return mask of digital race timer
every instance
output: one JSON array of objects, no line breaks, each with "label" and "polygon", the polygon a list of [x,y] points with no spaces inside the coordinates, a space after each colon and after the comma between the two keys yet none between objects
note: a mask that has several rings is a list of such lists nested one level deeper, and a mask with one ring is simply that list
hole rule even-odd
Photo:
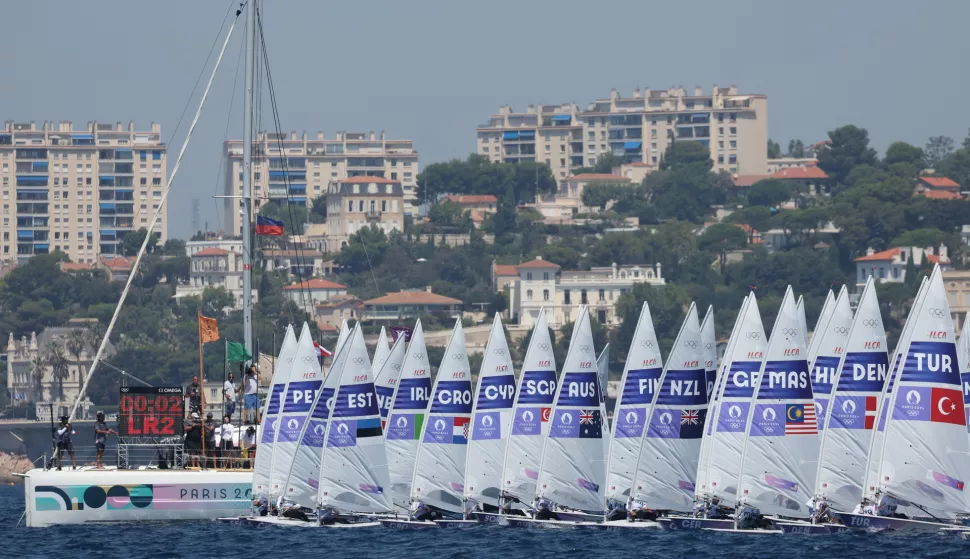
[{"label": "digital race timer", "polygon": [[122,387],[121,390],[118,419],[118,436],[153,436],[162,437],[183,435],[184,403],[183,391],[181,387]]}]

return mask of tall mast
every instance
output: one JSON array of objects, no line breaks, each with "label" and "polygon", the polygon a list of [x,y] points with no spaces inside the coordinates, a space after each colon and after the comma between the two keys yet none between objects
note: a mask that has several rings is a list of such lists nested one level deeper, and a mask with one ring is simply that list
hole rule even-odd
[{"label": "tall mast", "polygon": [[251,193],[253,125],[253,80],[256,43],[256,0],[249,0],[246,9],[246,50],[243,149],[243,153],[242,230],[243,252],[242,256],[243,268],[243,300],[244,342],[246,350],[252,355],[253,348],[252,337],[251,263],[252,247],[252,204]]}]

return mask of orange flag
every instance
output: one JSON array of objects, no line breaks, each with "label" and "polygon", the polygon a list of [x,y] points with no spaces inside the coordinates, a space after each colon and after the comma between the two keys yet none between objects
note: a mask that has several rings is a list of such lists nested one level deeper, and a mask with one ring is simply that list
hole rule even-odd
[{"label": "orange flag", "polygon": [[198,318],[200,343],[204,343],[216,341],[219,339],[219,334],[218,325],[216,319],[205,317],[200,314],[199,313]]}]

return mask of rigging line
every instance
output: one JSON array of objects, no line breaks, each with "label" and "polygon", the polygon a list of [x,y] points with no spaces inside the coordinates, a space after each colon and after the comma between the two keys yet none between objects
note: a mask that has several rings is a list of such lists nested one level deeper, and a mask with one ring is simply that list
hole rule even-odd
[{"label": "rigging line", "polygon": [[[244,45],[239,51],[233,84],[231,90],[231,96],[224,135],[224,145],[229,139],[229,131],[232,120],[232,113],[234,102],[240,67],[245,51]],[[223,175],[223,171],[228,160],[228,154],[224,151],[218,162],[216,182],[214,184],[214,189],[218,194],[219,185]],[[222,230],[222,223],[218,199],[213,197],[213,202],[216,209],[216,217],[219,230]],[[234,199],[229,199],[229,203],[231,206]]]},{"label": "rigging line", "polygon": [[118,303],[89,369],[68,418],[73,418],[99,362],[103,356],[106,346],[138,270],[139,265],[145,253],[155,227],[159,220],[161,212],[170,193],[175,179],[195,128],[201,116],[206,101],[216,75],[220,66],[236,24],[235,19],[227,34],[192,122],[180,149],[172,174],[168,177],[168,183],[145,235]]}]

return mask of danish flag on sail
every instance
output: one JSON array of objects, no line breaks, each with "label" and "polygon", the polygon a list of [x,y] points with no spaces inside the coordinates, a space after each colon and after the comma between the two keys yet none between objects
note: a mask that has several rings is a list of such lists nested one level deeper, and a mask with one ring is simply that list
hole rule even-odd
[{"label": "danish flag on sail", "polygon": [[321,345],[316,342],[313,342],[314,348],[318,357],[329,357],[333,355],[333,353],[325,348]]}]

